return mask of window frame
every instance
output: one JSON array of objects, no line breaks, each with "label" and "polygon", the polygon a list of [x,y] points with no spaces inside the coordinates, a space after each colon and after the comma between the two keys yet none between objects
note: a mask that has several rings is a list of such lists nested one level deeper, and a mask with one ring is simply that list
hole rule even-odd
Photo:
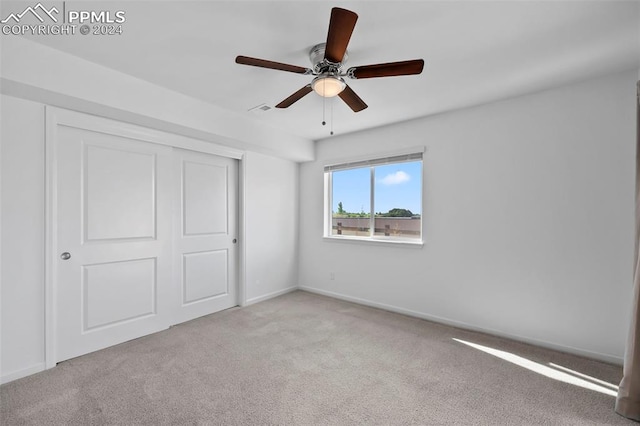
[{"label": "window frame", "polygon": [[[370,243],[377,244],[402,245],[416,247],[422,247],[424,243],[424,224],[423,220],[424,204],[424,162],[426,147],[422,146],[399,151],[375,154],[370,156],[347,159],[343,159],[327,162],[323,169],[324,179],[323,240],[328,241],[339,241],[357,243]],[[421,208],[420,219],[420,237],[414,239],[408,238],[386,237],[375,234],[375,167],[378,166],[408,162],[417,162],[421,161],[420,176],[420,204]],[[369,236],[356,236],[332,235],[333,221],[333,171],[366,168],[370,168],[370,182],[369,231]]]}]

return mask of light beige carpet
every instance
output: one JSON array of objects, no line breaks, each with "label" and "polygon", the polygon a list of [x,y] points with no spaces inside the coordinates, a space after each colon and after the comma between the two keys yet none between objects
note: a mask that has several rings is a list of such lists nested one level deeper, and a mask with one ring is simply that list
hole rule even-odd
[{"label": "light beige carpet", "polygon": [[459,342],[455,338],[512,353],[545,366],[551,362],[616,385],[622,375],[619,367],[481,334],[474,333],[299,291],[245,308],[235,308],[189,322],[162,332],[61,363],[56,368],[1,386],[1,425],[41,424],[46,425],[150,424],[307,425],[380,424],[578,425],[635,424],[613,413],[614,397],[543,376]]}]

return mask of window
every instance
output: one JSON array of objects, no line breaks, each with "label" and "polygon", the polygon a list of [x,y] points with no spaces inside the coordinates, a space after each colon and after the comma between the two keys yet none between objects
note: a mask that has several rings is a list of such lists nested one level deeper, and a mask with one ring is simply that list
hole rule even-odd
[{"label": "window", "polygon": [[422,242],[422,152],[375,159],[324,166],[327,199],[325,237],[336,238],[417,242]]}]

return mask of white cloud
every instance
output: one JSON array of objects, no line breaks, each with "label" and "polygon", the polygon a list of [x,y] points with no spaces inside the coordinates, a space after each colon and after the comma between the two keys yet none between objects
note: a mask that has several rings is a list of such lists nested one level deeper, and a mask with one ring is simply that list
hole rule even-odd
[{"label": "white cloud", "polygon": [[385,185],[395,185],[404,183],[410,181],[411,178],[410,175],[403,171],[397,171],[397,172],[389,174],[383,178],[378,181]]}]

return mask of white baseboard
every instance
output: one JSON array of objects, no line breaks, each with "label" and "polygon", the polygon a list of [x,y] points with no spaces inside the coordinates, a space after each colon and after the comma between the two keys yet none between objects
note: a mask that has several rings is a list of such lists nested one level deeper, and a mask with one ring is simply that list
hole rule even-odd
[{"label": "white baseboard", "polygon": [[249,299],[248,298],[243,306],[248,306],[260,302],[273,298],[277,297],[290,292],[297,290],[298,288],[297,286],[293,286],[287,288],[270,293],[260,296]]},{"label": "white baseboard", "polygon": [[450,319],[410,310],[391,305],[375,302],[369,300],[306,286],[298,286],[299,290],[322,295],[358,304],[376,308],[422,319],[463,329],[480,332],[510,339],[533,345],[581,356],[614,364],[619,365],[623,365],[623,358],[617,356],[595,352],[573,347],[561,345],[550,342],[502,332],[494,329],[480,327]]},{"label": "white baseboard", "polygon": [[0,384],[4,384],[39,372],[46,370],[44,361],[43,363],[39,363],[27,368],[20,370],[16,371],[0,376]]}]

